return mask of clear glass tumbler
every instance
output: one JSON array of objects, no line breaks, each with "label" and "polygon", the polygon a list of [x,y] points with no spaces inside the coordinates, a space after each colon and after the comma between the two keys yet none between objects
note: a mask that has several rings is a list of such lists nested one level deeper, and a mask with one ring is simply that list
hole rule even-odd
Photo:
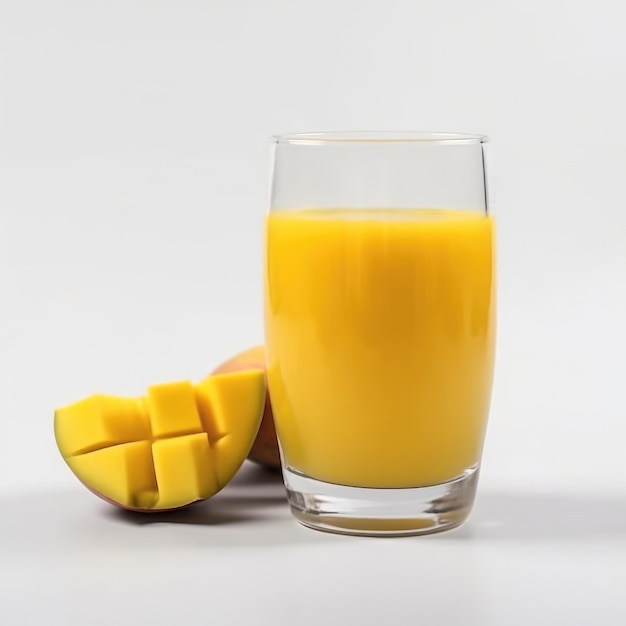
[{"label": "clear glass tumbler", "polygon": [[457,526],[467,518],[474,501],[491,396],[495,343],[495,277],[494,222],[488,211],[484,136],[441,133],[354,133],[300,133],[275,138],[273,186],[265,236],[265,315],[268,382],[282,458],[283,474],[293,515],[305,526],[342,533],[365,535],[409,535],[434,532]]}]

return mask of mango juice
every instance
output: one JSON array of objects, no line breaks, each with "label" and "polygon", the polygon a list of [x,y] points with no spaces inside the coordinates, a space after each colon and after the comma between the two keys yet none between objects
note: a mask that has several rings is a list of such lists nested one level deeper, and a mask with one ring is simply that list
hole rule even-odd
[{"label": "mango juice", "polygon": [[266,220],[265,307],[268,380],[277,431],[287,466],[314,479],[345,485],[382,488],[413,488],[449,481],[480,462],[490,402],[494,360],[495,323],[494,219],[473,211],[410,209],[308,209],[272,212]]}]

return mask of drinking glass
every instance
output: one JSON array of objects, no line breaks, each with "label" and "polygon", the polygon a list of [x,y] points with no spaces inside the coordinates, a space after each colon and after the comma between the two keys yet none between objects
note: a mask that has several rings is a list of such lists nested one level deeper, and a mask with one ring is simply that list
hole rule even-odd
[{"label": "drinking glass", "polygon": [[412,535],[450,529],[462,523],[470,512],[475,495],[491,396],[495,342],[495,279],[494,222],[489,213],[485,163],[486,137],[480,135],[418,132],[386,133],[353,132],[296,134],[274,138],[274,166],[270,208],[265,225],[265,320],[268,382],[281,454],[283,477],[295,519],[312,528],[356,535]]}]

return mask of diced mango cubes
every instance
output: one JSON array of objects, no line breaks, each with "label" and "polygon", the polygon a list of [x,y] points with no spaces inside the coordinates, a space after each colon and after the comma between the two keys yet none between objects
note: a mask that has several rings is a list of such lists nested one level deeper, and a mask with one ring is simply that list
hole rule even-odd
[{"label": "diced mango cubes", "polygon": [[259,427],[265,404],[265,379],[263,369],[254,369],[233,373],[212,375],[195,386],[186,381],[151,386],[143,398],[121,398],[103,395],[95,395],[55,411],[55,436],[59,450],[74,474],[89,488],[106,499],[125,508],[144,510],[159,510],[176,508],[213,496],[232,479],[250,451]]}]

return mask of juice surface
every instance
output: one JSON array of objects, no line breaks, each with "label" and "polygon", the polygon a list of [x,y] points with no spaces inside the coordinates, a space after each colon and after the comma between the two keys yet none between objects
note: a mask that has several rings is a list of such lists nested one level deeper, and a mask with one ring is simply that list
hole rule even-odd
[{"label": "juice surface", "polygon": [[278,436],[288,466],[315,479],[351,486],[393,488],[406,488],[436,484],[452,479],[480,461],[491,395],[495,332],[494,220],[480,212],[418,209],[311,209],[270,213],[266,223],[265,312],[269,386]]}]

